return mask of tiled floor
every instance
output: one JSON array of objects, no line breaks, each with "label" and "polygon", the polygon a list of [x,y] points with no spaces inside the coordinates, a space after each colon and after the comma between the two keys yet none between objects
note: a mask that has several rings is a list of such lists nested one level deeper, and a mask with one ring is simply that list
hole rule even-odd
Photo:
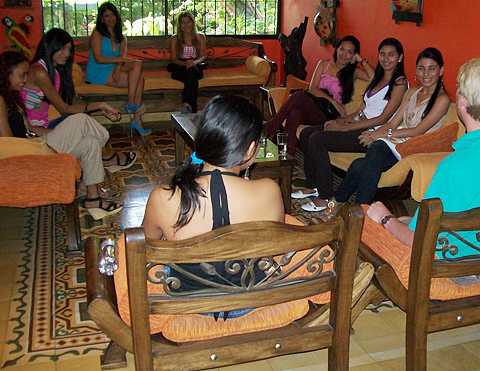
[{"label": "tiled floor", "polygon": [[[355,331],[351,338],[350,359],[351,370],[360,371],[370,371],[383,370],[387,371],[404,370],[404,335],[405,315],[397,308],[380,308],[379,313],[364,311],[353,325]],[[429,335],[428,360],[429,370],[480,370],[480,325]],[[9,208],[0,208],[0,353],[0,360],[4,350],[12,291],[16,266],[20,256],[17,252],[22,245],[21,230],[24,210]],[[305,371],[314,370],[318,371],[327,370],[327,350],[284,356],[252,363],[220,368],[221,371],[275,371],[288,370]],[[39,362],[33,365],[7,367],[6,370],[16,371],[21,370],[35,371],[66,370],[100,370],[99,356],[73,356],[67,360]],[[147,198],[131,200],[132,204],[127,204],[126,208],[137,209],[143,206]],[[128,367],[124,370],[134,370],[133,356],[128,355]],[[132,216],[141,217],[135,211]]]}]

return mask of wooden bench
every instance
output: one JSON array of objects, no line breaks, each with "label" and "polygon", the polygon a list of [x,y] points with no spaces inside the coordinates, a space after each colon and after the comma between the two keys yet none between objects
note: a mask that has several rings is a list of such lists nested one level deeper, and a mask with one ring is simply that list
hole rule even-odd
[{"label": "wooden bench", "polygon": [[[207,36],[207,57],[208,69],[204,71],[204,78],[199,81],[199,109],[203,108],[210,98],[218,94],[225,93],[242,95],[252,100],[256,99],[258,88],[265,85],[273,85],[277,64],[266,57],[262,42],[253,42],[231,37]],[[167,71],[167,66],[170,62],[170,38],[165,36],[149,37],[128,37],[128,57],[142,60],[145,79],[144,103],[148,106],[148,112],[171,112],[178,111],[181,106],[181,92],[183,88],[183,83],[173,79]],[[75,45],[75,62],[73,75],[76,93],[79,97],[88,102],[102,101],[113,102],[119,101],[124,105],[127,98],[127,89],[90,84],[85,81],[84,74],[88,62],[89,50],[89,41],[85,39]]]}]

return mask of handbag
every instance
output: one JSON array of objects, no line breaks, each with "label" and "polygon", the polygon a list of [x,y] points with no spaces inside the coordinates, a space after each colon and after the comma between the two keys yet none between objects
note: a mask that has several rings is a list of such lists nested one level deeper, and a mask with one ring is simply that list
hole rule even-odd
[{"label": "handbag", "polygon": [[311,98],[317,105],[327,117],[329,120],[333,120],[339,118],[340,114],[332,103],[327,99],[323,97],[318,97],[311,94],[308,90],[304,92],[311,97]]}]

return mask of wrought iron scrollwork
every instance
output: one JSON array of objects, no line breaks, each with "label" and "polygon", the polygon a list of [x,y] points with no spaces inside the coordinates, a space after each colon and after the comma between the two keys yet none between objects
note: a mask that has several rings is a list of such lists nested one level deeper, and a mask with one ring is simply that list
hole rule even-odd
[{"label": "wrought iron scrollwork", "polygon": [[[444,260],[449,261],[455,262],[468,261],[480,261],[480,254],[465,256],[456,258],[447,256],[447,254],[454,256],[458,253],[459,249],[457,245],[450,243],[448,237],[444,236],[440,236],[437,241],[440,246],[436,247],[436,251],[441,253]],[[449,231],[448,233],[456,238],[461,242],[467,246],[479,252],[480,252],[480,247],[473,244],[465,239],[457,233],[453,231]],[[480,232],[476,232],[476,238],[480,243]]]},{"label": "wrought iron scrollwork", "polygon": [[[227,294],[255,291],[273,287],[289,285],[301,281],[309,281],[321,275],[325,264],[329,263],[335,258],[338,248],[338,243],[332,243],[329,248],[323,246],[299,252],[291,252],[284,254],[280,257],[268,256],[255,258],[226,261],[222,263],[226,273],[233,275],[240,275],[240,280],[236,283],[221,275],[212,263],[200,263],[201,269],[206,275],[219,278],[220,283],[211,281],[186,270],[181,266],[174,264],[166,266],[151,264],[146,265],[147,279],[152,283],[162,285],[165,293],[172,296],[186,296],[194,294],[210,293]],[[182,283],[180,279],[168,274],[172,269],[189,279],[203,285],[205,289],[184,292],[174,291],[181,288]],[[254,267],[258,267],[263,274],[259,277]],[[294,264],[291,263],[296,255],[298,259]],[[302,275],[296,272],[304,267]]]}]

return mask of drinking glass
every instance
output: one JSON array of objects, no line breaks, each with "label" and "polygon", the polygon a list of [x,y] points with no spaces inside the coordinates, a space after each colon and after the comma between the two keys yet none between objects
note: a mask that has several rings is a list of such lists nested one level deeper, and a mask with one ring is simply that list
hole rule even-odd
[{"label": "drinking glass", "polygon": [[278,151],[279,157],[286,157],[288,140],[288,133],[277,133],[277,141]]}]

